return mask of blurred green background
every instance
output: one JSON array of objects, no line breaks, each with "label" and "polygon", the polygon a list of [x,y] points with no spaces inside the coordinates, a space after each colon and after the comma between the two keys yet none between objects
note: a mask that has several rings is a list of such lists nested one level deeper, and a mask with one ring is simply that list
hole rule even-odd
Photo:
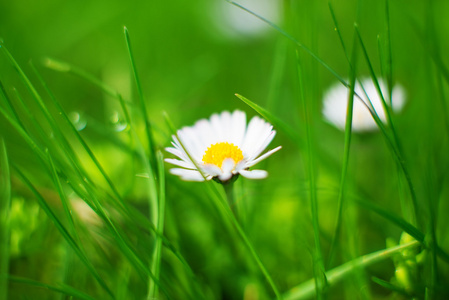
[{"label": "blurred green background", "polygon": [[[224,110],[244,109],[249,118],[257,113],[233,95],[237,92],[265,108],[297,133],[297,140],[274,124],[278,134],[269,149],[282,145],[283,149],[258,167],[269,171],[269,177],[264,181],[237,180],[236,187],[239,222],[282,294],[317,275],[317,254],[310,200],[310,176],[314,177],[318,208],[319,234],[324,268],[330,270],[357,257],[399,244],[404,229],[416,229],[423,243],[410,257],[405,252],[344,275],[344,280],[326,286],[320,295],[330,299],[404,299],[413,298],[444,299],[448,296],[449,271],[448,264],[449,160],[448,59],[449,1],[330,1],[348,54],[352,51],[355,22],[358,27],[377,78],[387,76],[388,34],[391,40],[391,66],[393,83],[400,83],[406,90],[406,105],[401,113],[393,116],[400,147],[417,198],[419,222],[414,223],[410,216],[411,196],[406,179],[380,131],[353,134],[345,189],[343,221],[333,259],[329,259],[338,211],[337,202],[344,159],[345,134],[324,120],[321,113],[323,92],[338,79],[315,59],[273,27],[226,1],[31,1],[0,1],[0,37],[3,47],[0,57],[0,79],[5,93],[0,106],[8,112],[6,98],[12,102],[27,133],[43,151],[48,148],[72,208],[72,214],[88,259],[118,299],[145,299],[149,280],[124,254],[122,245],[94,211],[85,204],[98,197],[108,215],[130,242],[139,262],[150,264],[155,238],[145,222],[139,219],[151,220],[151,206],[148,202],[148,180],[135,175],[147,172],[142,154],[155,155],[146,147],[143,117],[123,31],[127,27],[155,141],[155,148],[161,150],[170,145],[171,132],[162,114],[166,112],[177,127],[192,125],[196,120]],[[95,299],[110,297],[71,249],[15,169],[23,171],[64,225],[68,223],[52,173],[2,113],[0,117],[0,135],[7,150],[2,152],[11,167],[11,193],[7,192],[9,174],[2,164],[3,196],[0,285],[5,299],[70,299],[68,285]],[[275,295],[236,230],[216,207],[203,183],[182,182],[167,172],[164,242],[161,258],[159,299],[272,299]],[[273,22],[307,47],[344,79],[350,78],[350,71],[327,1],[309,1],[241,0],[240,4]],[[35,87],[93,182],[95,192],[79,195],[74,187],[86,184],[69,169],[63,169],[67,149],[59,146],[59,139],[34,100],[33,94],[5,53],[5,46]],[[126,206],[136,210],[127,217],[120,216],[120,206],[108,198],[113,193],[86,151],[63,121],[32,66],[33,65],[70,118],[115,185]],[[127,124],[120,103],[91,82],[73,73],[78,67],[135,104],[129,105],[133,124]],[[370,77],[369,69],[359,44],[356,76]],[[145,146],[141,153],[130,132],[130,127],[134,128]],[[62,287],[63,293],[37,286],[36,282]],[[21,97],[31,114],[19,107]],[[306,125],[311,127],[311,139],[306,138]],[[301,66],[301,87],[297,69],[298,60]],[[311,153],[301,144],[312,143]],[[307,102],[309,111],[304,111],[301,101]]]}]

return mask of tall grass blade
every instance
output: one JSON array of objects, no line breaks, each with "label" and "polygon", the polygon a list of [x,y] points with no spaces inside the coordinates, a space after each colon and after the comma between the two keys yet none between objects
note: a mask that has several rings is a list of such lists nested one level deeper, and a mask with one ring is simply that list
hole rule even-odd
[{"label": "tall grass blade", "polygon": [[[158,151],[157,155],[158,169],[159,189],[158,218],[156,226],[156,230],[159,234],[156,238],[156,242],[155,249],[153,257],[152,271],[156,279],[159,280],[160,272],[161,261],[162,251],[162,240],[161,236],[163,235],[164,227],[165,205],[165,179],[164,164],[164,160],[162,152]],[[148,299],[158,299],[158,288],[153,281],[150,281],[149,291],[148,295]]]},{"label": "tall grass blade", "polygon": [[326,285],[325,269],[320,238],[320,230],[317,193],[316,189],[315,160],[315,156],[312,126],[312,121],[311,117],[312,113],[307,99],[305,96],[303,78],[304,76],[298,52],[296,53],[297,65],[297,69],[300,93],[300,100],[302,103],[303,112],[305,117],[305,122],[307,157],[308,159],[306,172],[309,184],[309,197],[312,220],[315,247],[313,257],[314,255],[314,268],[315,286],[317,293],[317,299],[322,299],[325,293],[327,284]]},{"label": "tall grass blade", "polygon": [[148,113],[139,76],[137,70],[132,50],[131,45],[128,29],[124,26],[124,31],[126,43],[131,64],[133,72],[134,78],[136,82],[139,99],[140,107],[143,118],[145,125],[145,129],[148,141],[149,146],[150,156],[153,168],[154,170],[156,167],[156,158],[155,145],[153,136],[151,128],[151,124],[148,118]]},{"label": "tall grass blade", "polygon": [[[356,77],[357,48],[355,37],[354,37],[351,61],[352,68],[350,68],[350,91],[348,96],[346,117],[345,130],[344,152],[338,197],[337,204],[337,216],[335,229],[329,251],[328,262],[328,266],[332,265],[335,249],[337,245],[340,234],[342,218],[342,214],[344,205],[345,190],[350,154],[350,149],[352,133],[352,128],[353,110],[355,89]],[[337,31],[339,32],[338,26]]]},{"label": "tall grass blade", "polygon": [[[326,272],[327,283],[331,286],[336,284],[360,268],[364,268],[388,258],[395,254],[407,249],[413,248],[419,245],[419,241],[412,241],[412,242],[394,247],[389,248],[365,255],[350,261]],[[308,299],[315,296],[316,292],[313,278],[291,289],[286,293],[284,295],[284,300],[291,300]]]},{"label": "tall grass blade", "polygon": [[8,285],[7,276],[9,273],[9,265],[10,253],[9,249],[10,245],[10,218],[11,196],[11,185],[9,164],[7,150],[3,137],[0,141],[0,299],[8,299]]}]

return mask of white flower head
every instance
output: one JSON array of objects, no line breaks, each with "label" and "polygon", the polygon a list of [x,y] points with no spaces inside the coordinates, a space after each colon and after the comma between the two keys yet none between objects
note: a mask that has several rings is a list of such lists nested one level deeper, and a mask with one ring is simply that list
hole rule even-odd
[{"label": "white flower head", "polygon": [[166,158],[165,161],[179,167],[170,169],[171,174],[180,176],[182,180],[193,181],[201,181],[214,179],[220,182],[227,182],[234,176],[239,174],[249,179],[263,179],[269,174],[264,170],[248,170],[250,168],[280,149],[280,146],[265,153],[261,154],[273,139],[276,133],[271,124],[256,116],[252,118],[247,126],[246,121],[246,113],[237,110],[232,113],[225,111],[220,114],[213,114],[209,120],[205,119],[198,120],[192,127],[184,127],[177,131],[177,137],[173,136],[172,147],[167,147],[166,151],[178,157],[179,159]]},{"label": "white flower head", "polygon": [[[323,114],[326,120],[341,130],[345,129],[347,103],[348,101],[349,89],[340,83],[336,83],[328,89],[323,98]],[[386,119],[380,96],[374,84],[370,78],[361,79],[362,87],[358,81],[355,86],[355,91],[369,107],[373,108],[381,120],[385,123]],[[352,130],[360,132],[365,131],[371,131],[377,129],[377,125],[374,120],[367,107],[355,96],[354,100],[352,126]],[[399,112],[405,104],[405,93],[403,87],[397,84],[393,87],[392,94],[392,106],[394,112]],[[385,82],[380,78],[378,82],[383,95],[388,105],[390,104],[387,88]],[[368,97],[371,101],[372,105],[368,102]]]}]

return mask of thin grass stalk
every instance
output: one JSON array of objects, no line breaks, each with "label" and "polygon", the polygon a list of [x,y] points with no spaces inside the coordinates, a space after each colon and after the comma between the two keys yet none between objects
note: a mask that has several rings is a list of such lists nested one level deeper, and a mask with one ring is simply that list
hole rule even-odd
[{"label": "thin grass stalk", "polygon": [[392,64],[393,62],[392,53],[391,32],[390,15],[389,0],[385,0],[385,9],[386,23],[385,21],[386,29],[386,47],[387,51],[386,60],[386,68],[385,72],[387,81],[387,86],[389,95],[390,103],[390,107],[393,108],[392,94],[393,88],[393,71]]},{"label": "thin grass stalk", "polygon": [[314,238],[315,248],[313,253],[314,261],[314,270],[315,284],[317,292],[317,299],[322,299],[324,296],[326,285],[325,269],[320,240],[320,232],[317,195],[316,190],[315,165],[315,161],[313,147],[313,137],[311,126],[311,112],[308,106],[308,101],[305,96],[302,70],[298,52],[296,52],[297,66],[300,94],[300,100],[302,103],[305,119],[306,143],[308,163],[307,162],[306,172],[309,184],[309,197],[312,219],[312,223],[314,234]]},{"label": "thin grass stalk", "polygon": [[[333,269],[326,272],[326,277],[330,286],[333,286],[354,272],[361,268],[365,268],[371,265],[384,260],[395,254],[407,249],[413,248],[419,245],[419,241],[414,241],[401,245],[374,252],[357,258],[343,264]],[[316,293],[314,282],[314,278],[307,281],[291,289],[286,293],[284,295],[284,300],[291,300],[308,299],[314,297]]]},{"label": "thin grass stalk", "polygon": [[[164,227],[165,205],[165,173],[163,156],[162,152],[158,151],[157,156],[158,168],[159,190],[159,201],[158,205],[159,209],[158,214],[158,221],[156,229],[159,235],[156,238],[156,244],[153,258],[154,262],[151,270],[158,281],[160,277],[160,269],[162,253],[162,240],[161,236],[163,235]],[[158,286],[153,283],[155,282],[150,281],[149,291],[147,299],[158,299]]]},{"label": "thin grass stalk", "polygon": [[342,214],[344,205],[345,190],[350,154],[350,150],[352,133],[352,129],[353,109],[356,78],[357,46],[354,35],[353,47],[352,51],[351,64],[353,66],[350,70],[350,90],[348,97],[346,118],[345,127],[345,135],[343,163],[342,168],[340,180],[340,184],[337,203],[337,214],[335,230],[332,239],[329,251],[328,260],[328,267],[332,265],[338,238],[340,234]]},{"label": "thin grass stalk", "polygon": [[150,152],[150,156],[154,170],[156,167],[156,156],[154,139],[153,137],[151,128],[151,124],[148,118],[148,114],[146,106],[142,88],[139,75],[138,74],[131,45],[128,28],[124,27],[124,34],[130,60],[131,65],[133,72],[134,77],[137,87],[139,98],[139,102],[145,125],[145,129],[148,141],[149,150]]},{"label": "thin grass stalk", "polygon": [[1,99],[2,97],[5,101],[6,106],[10,111],[18,123],[20,127],[25,128],[23,124],[20,119],[18,114],[7,93],[1,80],[0,81],[0,91]]},{"label": "thin grass stalk", "polygon": [[63,208],[65,214],[68,221],[68,225],[69,233],[74,237],[75,241],[79,246],[83,254],[86,255],[76,228],[75,223],[73,219],[72,212],[72,208],[70,202],[65,193],[61,184],[61,182],[57,173],[56,168],[51,155],[47,149],[48,162],[50,162],[52,179],[60,198]]},{"label": "thin grass stalk", "polygon": [[[154,179],[153,172],[157,173],[157,161],[155,149],[155,144],[151,128],[151,124],[148,118],[148,114],[141,84],[134,58],[128,29],[124,26],[124,32],[126,44],[133,73],[136,84],[139,97],[139,102],[142,115],[145,126],[145,130],[147,138],[149,153],[149,161],[148,168],[150,172],[150,181]],[[153,224],[157,224],[159,216],[158,215],[158,211],[157,194],[149,197],[149,213],[151,217]],[[158,264],[154,259],[151,263],[151,269],[155,269],[154,264]],[[150,278],[149,286],[151,291],[154,284]],[[152,257],[156,256],[156,250],[154,247]]]},{"label": "thin grass stalk", "polygon": [[8,299],[8,281],[7,276],[9,272],[9,267],[10,253],[9,249],[10,243],[10,231],[11,227],[10,222],[11,192],[11,185],[9,163],[8,155],[6,145],[2,137],[1,139],[0,144],[0,299]]}]

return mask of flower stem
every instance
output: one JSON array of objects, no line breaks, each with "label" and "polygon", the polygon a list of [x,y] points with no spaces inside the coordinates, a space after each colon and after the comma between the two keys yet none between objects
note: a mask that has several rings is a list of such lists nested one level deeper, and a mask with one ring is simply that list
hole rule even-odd
[{"label": "flower stem", "polygon": [[234,183],[232,180],[231,182],[223,183],[223,186],[225,191],[228,204],[232,212],[237,219],[237,215],[236,206],[234,192]]}]

